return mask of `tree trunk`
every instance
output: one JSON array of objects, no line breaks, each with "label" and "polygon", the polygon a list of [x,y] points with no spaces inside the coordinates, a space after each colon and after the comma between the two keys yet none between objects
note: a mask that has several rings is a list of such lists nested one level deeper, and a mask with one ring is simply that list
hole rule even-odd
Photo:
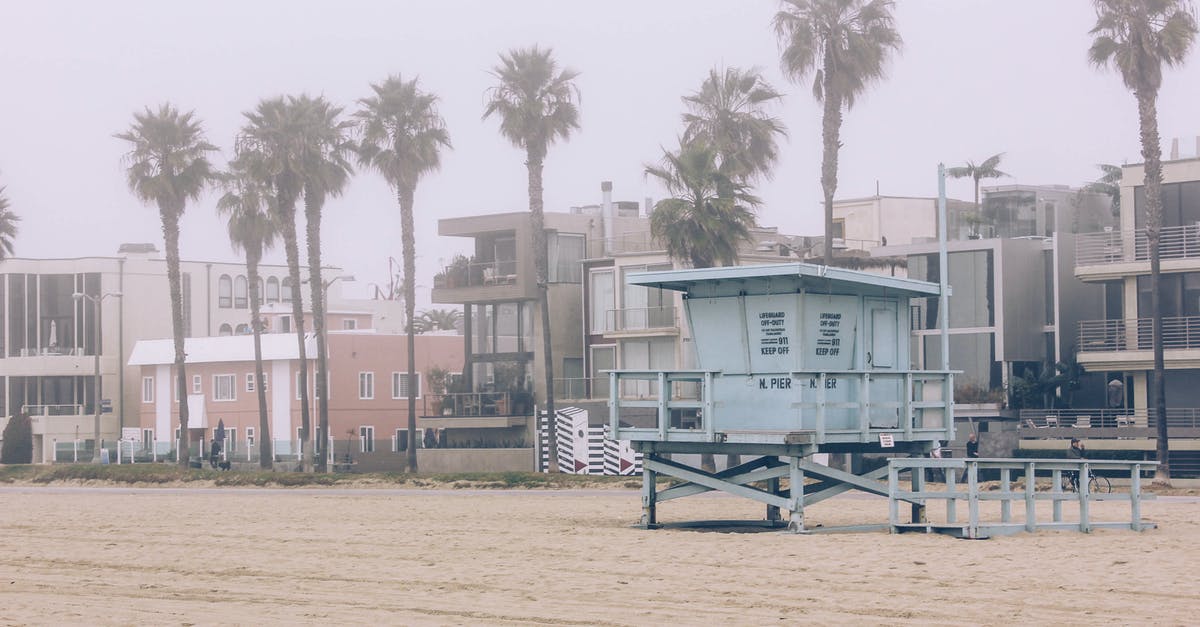
[{"label": "tree trunk", "polygon": [[325,318],[325,295],[326,285],[323,280],[321,269],[320,232],[324,195],[307,186],[305,194],[306,239],[309,270],[309,280],[317,356],[315,389],[318,415],[318,423],[312,449],[314,457],[314,472],[327,472],[329,430],[328,403],[327,340]]},{"label": "tree trunk", "polygon": [[527,153],[528,187],[536,276],[538,291],[538,303],[541,313],[545,393],[544,406],[547,417],[547,439],[548,473],[559,473],[557,456],[556,421],[556,413],[554,399],[554,374],[550,314],[548,307],[548,259],[547,240],[544,221],[542,176],[545,149],[528,148]]},{"label": "tree trunk", "polygon": [[822,93],[824,107],[822,123],[823,151],[821,183],[824,196],[825,223],[824,232],[824,253],[823,262],[827,267],[833,264],[833,204],[837,186],[838,160],[840,145],[840,127],[842,122],[841,99],[834,86],[833,78],[835,73],[832,58],[832,44],[827,44],[824,56]]},{"label": "tree trunk", "polygon": [[[301,453],[299,457],[299,467],[302,471],[304,467],[303,451],[308,449],[310,418],[307,381],[308,377],[308,368],[305,344],[302,289],[300,279],[300,269],[295,221],[295,198],[288,199],[281,193],[278,204],[287,262],[292,286],[292,310],[294,326],[298,344],[298,366],[299,372],[297,392],[300,398],[301,419],[300,428]],[[287,437],[290,441],[290,434],[275,434],[281,437]]]},{"label": "tree trunk", "polygon": [[407,375],[408,379],[407,394],[408,415],[407,428],[407,466],[410,473],[418,473],[418,462],[416,448],[416,385],[419,380],[415,375],[415,328],[414,324],[415,306],[415,242],[413,209],[414,199],[414,188],[406,187],[397,191],[401,212],[403,272],[403,288],[405,301],[407,344]]},{"label": "tree trunk", "polygon": [[[254,344],[256,388],[259,414],[259,442],[260,468],[270,470],[273,466],[273,456],[271,447],[267,400],[264,379],[261,339],[262,326],[260,312],[260,303],[258,291],[259,277],[259,265],[262,247],[261,240],[246,245],[247,271],[250,284],[249,296],[251,311],[251,324]],[[275,382],[276,386],[281,382]]]},{"label": "tree trunk", "polygon": [[1154,480],[1155,485],[1170,485],[1167,415],[1165,393],[1165,371],[1160,300],[1160,252],[1159,248],[1162,219],[1161,190],[1161,152],[1157,122],[1156,102],[1157,92],[1152,90],[1143,90],[1136,93],[1138,105],[1140,132],[1145,175],[1146,229],[1151,271],[1151,300],[1153,371],[1149,395],[1156,418],[1156,458],[1159,463]]},{"label": "tree trunk", "polygon": [[[165,246],[171,310],[176,380],[176,393],[179,400],[180,434],[177,460],[180,467],[188,469],[190,454],[189,419],[185,362],[186,358],[183,320],[179,246],[179,217],[183,209],[182,201],[175,206],[160,202],[159,207]],[[93,401],[99,404],[101,399],[97,398]]]}]

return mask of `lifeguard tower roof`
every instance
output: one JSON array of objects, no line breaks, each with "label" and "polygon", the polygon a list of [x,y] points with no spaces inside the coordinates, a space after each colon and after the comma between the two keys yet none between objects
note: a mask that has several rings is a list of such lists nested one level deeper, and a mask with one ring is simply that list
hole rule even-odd
[{"label": "lifeguard tower roof", "polygon": [[912,297],[937,296],[940,287],[935,283],[799,262],[778,264],[631,273],[627,281],[632,284],[686,292],[691,297],[710,297],[778,294],[806,290],[810,291],[849,292],[866,296],[905,295]]}]

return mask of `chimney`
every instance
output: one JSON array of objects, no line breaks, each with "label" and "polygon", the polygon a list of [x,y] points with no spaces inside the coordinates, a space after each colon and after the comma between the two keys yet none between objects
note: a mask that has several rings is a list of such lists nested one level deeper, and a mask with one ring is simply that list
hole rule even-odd
[{"label": "chimney", "polygon": [[1179,138],[1172,138],[1169,160],[1179,160]]},{"label": "chimney", "polygon": [[604,254],[612,254],[615,223],[615,218],[614,207],[612,201],[612,181],[601,181],[602,201],[602,205],[601,209],[604,241]]}]

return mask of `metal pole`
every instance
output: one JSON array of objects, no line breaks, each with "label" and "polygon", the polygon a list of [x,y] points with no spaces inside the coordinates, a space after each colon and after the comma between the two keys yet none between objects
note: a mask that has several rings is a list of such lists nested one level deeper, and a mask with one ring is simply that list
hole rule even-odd
[{"label": "metal pole", "polygon": [[949,370],[948,301],[947,221],[946,194],[946,176],[944,164],[938,163],[938,238],[939,278],[939,326],[941,334],[940,340],[941,356],[941,367],[943,371]]},{"label": "metal pole", "polygon": [[100,446],[101,395],[100,366],[100,306],[101,300],[88,296],[94,305],[96,338],[94,346],[94,443],[93,463],[99,463],[101,459]]}]

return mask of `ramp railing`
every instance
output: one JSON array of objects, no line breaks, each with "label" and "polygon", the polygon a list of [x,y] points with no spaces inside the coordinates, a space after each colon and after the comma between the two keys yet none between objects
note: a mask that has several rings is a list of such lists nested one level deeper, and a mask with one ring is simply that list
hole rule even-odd
[{"label": "ramp railing", "polygon": [[[969,538],[977,538],[1046,529],[1072,530],[1087,532],[1100,528],[1147,529],[1155,526],[1141,519],[1141,482],[1143,474],[1154,470],[1158,462],[1141,461],[1077,459],[970,459],[893,458],[888,460],[889,517],[893,533],[908,531],[943,531]],[[1098,520],[1093,516],[1092,504],[1104,501],[1128,502],[1130,515],[1124,520]],[[1110,476],[1122,481],[1128,477],[1128,491],[1101,492],[1094,489],[1096,482],[1087,479],[1103,475],[1106,487]],[[945,502],[945,523],[930,523],[924,516],[927,502],[940,500]],[[912,502],[920,511],[920,519],[905,523],[900,520],[900,501]],[[999,478],[998,485],[988,484],[986,491],[980,480],[980,471],[995,471]],[[999,521],[981,511],[981,504],[999,501]],[[930,471],[941,471],[945,476],[944,490],[928,482]],[[1064,518],[1063,503],[1075,504],[1079,511],[1072,521]],[[959,523],[957,508],[959,501],[967,502],[967,520]],[[1051,512],[1048,520],[1038,512],[1038,502],[1051,502]],[[1024,503],[1024,514],[1017,521],[1013,511],[1013,503]],[[900,480],[901,473],[909,473],[912,482],[907,490]],[[1037,481],[1049,477],[1049,484]]]}]

